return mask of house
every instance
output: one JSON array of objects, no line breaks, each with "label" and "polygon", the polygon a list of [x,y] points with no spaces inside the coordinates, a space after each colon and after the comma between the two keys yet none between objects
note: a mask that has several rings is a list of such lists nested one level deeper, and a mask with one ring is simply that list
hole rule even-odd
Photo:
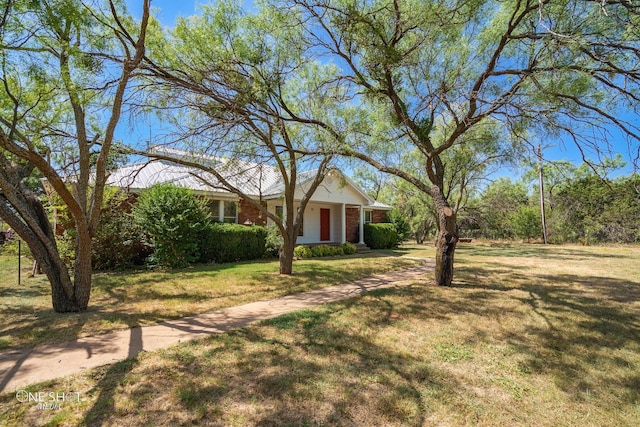
[{"label": "house", "polygon": [[[350,242],[363,245],[363,224],[384,222],[391,207],[372,199],[348,177],[337,169],[332,169],[310,199],[304,212],[302,229],[297,240],[297,244],[338,243]],[[224,188],[212,174],[190,167],[164,160],[124,166],[112,173],[109,178],[108,185],[118,186],[134,193],[138,193],[156,184],[169,182],[208,197],[213,217],[222,222],[268,226],[272,220],[265,217],[254,205]],[[261,202],[268,210],[280,216],[284,215],[283,196],[284,186],[277,168],[266,164],[210,157],[219,172],[233,185],[247,195]],[[313,180],[314,171],[299,174],[295,200],[299,201]],[[175,150],[164,150],[176,157],[185,153]]]}]

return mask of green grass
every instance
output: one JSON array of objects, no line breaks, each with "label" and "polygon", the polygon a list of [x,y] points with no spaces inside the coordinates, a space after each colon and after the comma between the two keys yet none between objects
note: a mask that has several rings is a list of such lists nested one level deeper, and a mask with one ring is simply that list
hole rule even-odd
[{"label": "green grass", "polygon": [[[401,426],[439,425],[544,426],[635,426],[640,418],[640,247],[544,247],[540,245],[495,245],[476,243],[459,247],[453,288],[432,287],[430,278],[400,287],[375,291],[358,298],[292,313],[243,329],[151,353],[144,353],[135,359],[31,387],[35,390],[78,390],[83,401],[54,412],[38,412],[16,400],[12,394],[0,395],[0,417],[8,426],[35,425],[215,425],[236,426],[259,425],[370,425]],[[429,249],[413,247],[401,250],[406,255]]]},{"label": "green grass", "polygon": [[128,271],[116,273],[98,273],[94,275],[91,299],[88,310],[80,314],[59,314],[52,311],[50,286],[44,275],[28,278],[31,268],[30,260],[23,258],[21,286],[17,284],[17,257],[0,256],[0,350],[31,347],[47,343],[67,341],[80,337],[105,333],[210,311],[254,301],[268,299],[350,281],[377,273],[416,265],[414,261],[372,253],[364,256],[356,255],[319,260],[303,260],[295,262],[293,276],[278,275],[278,261],[268,261],[213,265],[199,265],[188,269],[169,271]]}]

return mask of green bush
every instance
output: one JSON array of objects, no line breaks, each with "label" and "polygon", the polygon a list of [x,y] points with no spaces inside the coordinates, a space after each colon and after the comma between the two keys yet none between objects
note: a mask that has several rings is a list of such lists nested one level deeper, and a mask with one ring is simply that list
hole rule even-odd
[{"label": "green bush", "polygon": [[311,247],[311,252],[313,257],[321,257],[325,256],[325,248],[328,246],[326,245],[319,245]]},{"label": "green bush", "polygon": [[277,257],[284,244],[284,241],[278,226],[271,224],[266,229],[267,233],[266,242],[266,250],[269,255]]},{"label": "green bush", "polygon": [[364,240],[367,245],[368,246],[373,249],[389,249],[397,246],[399,242],[398,234],[394,225],[389,223],[377,223],[373,224],[364,224]]},{"label": "green bush", "polygon": [[344,252],[343,247],[341,246],[335,246],[333,247],[332,248],[332,252],[331,256],[341,256],[345,255]]},{"label": "green bush", "polygon": [[388,221],[395,226],[396,231],[398,235],[398,244],[403,242],[411,237],[411,226],[405,215],[397,209],[393,209],[388,216]]},{"label": "green bush", "polygon": [[351,245],[353,248],[353,253],[355,253],[355,246],[348,244],[344,244],[337,246],[333,246],[322,244],[310,248],[310,252],[312,257],[340,256],[347,254],[347,250],[348,251],[352,250],[345,245]]},{"label": "green bush", "polygon": [[519,206],[518,209],[509,216],[510,225],[515,235],[520,238],[530,241],[531,238],[541,236],[541,232],[542,228],[540,211],[536,208],[531,206]]},{"label": "green bush", "polygon": [[246,226],[237,224],[213,223],[204,229],[199,239],[200,259],[201,262],[213,262],[222,263],[246,260],[252,260],[264,258],[266,254],[266,249],[267,231],[264,227],[258,226]]},{"label": "green bush", "polygon": [[304,245],[299,245],[301,246],[297,246],[294,250],[294,256],[298,258],[311,258],[312,256],[312,252],[310,248],[309,247]]},{"label": "green bush", "polygon": [[356,246],[354,244],[347,242],[342,244],[341,245],[343,252],[344,255],[348,255],[355,254],[357,250]]},{"label": "green bush", "polygon": [[196,197],[191,190],[177,187],[172,184],[161,184],[152,187],[141,194],[133,210],[133,215],[135,222],[150,238],[150,243],[153,248],[153,253],[147,260],[153,265],[161,265],[173,268],[184,267],[200,259],[199,247],[198,243],[204,230],[209,224],[209,212],[203,200]]},{"label": "green bush", "polygon": [[[0,244],[0,254],[5,255],[18,256],[18,242],[20,238],[16,235],[13,239],[7,240],[2,244]],[[20,247],[20,254],[23,256],[31,256],[30,249],[26,243],[26,242],[21,240]]]},{"label": "green bush", "polygon": [[120,269],[143,264],[146,259],[152,252],[152,248],[145,244],[146,237],[143,231],[135,222],[130,212],[131,208],[130,201],[121,196],[117,196],[108,201],[102,212],[98,228],[94,237],[92,259],[93,267],[98,270]]}]

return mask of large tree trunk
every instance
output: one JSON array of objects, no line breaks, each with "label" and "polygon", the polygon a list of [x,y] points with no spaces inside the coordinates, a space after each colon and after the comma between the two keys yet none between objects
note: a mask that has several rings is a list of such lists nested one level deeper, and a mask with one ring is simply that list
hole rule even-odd
[{"label": "large tree trunk", "polygon": [[432,193],[438,213],[439,219],[439,229],[436,244],[435,284],[439,286],[451,286],[453,281],[454,261],[455,248],[458,241],[458,237],[456,227],[456,216],[453,210],[449,206],[444,196],[439,188],[434,188]]},{"label": "large tree trunk", "polygon": [[29,246],[32,255],[50,282],[52,293],[52,304],[55,311],[60,313],[80,311],[67,266],[59,255],[57,248],[53,231],[50,225],[44,208],[40,202],[35,196],[24,190],[15,193],[16,202],[20,209],[16,209],[4,196],[0,195],[0,215],[25,242]]},{"label": "large tree trunk", "polygon": [[293,261],[295,245],[291,239],[286,239],[285,237],[284,241],[283,246],[279,252],[280,274],[291,275],[293,268]]},{"label": "large tree trunk", "polygon": [[76,246],[76,258],[74,264],[74,287],[75,299],[77,302],[79,311],[83,311],[87,309],[90,297],[92,281],[92,242],[89,232],[86,230],[79,230]]}]

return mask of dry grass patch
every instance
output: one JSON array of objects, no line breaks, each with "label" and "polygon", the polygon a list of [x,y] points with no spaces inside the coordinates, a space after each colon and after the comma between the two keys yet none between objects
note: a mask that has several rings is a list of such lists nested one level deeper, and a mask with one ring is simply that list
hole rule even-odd
[{"label": "dry grass patch", "polygon": [[296,261],[293,276],[278,275],[278,261],[270,261],[215,265],[202,265],[187,269],[171,271],[129,271],[118,273],[99,273],[94,275],[94,283],[89,309],[82,313],[60,314],[53,312],[51,306],[50,287],[45,276],[26,279],[29,266],[24,266],[22,284],[17,286],[17,260],[0,256],[0,350],[35,346],[46,343],[68,341],[85,336],[96,335],[201,313],[254,301],[268,299],[333,285],[388,271],[415,266],[415,261],[371,253],[367,255],[356,255],[329,259]]},{"label": "dry grass patch", "polygon": [[[248,328],[163,350],[56,382],[31,387],[35,390],[81,390],[84,401],[57,412],[37,413],[8,394],[0,396],[0,417],[10,425],[68,425],[139,426],[208,425],[218,426],[277,425],[457,426],[461,425],[522,426],[635,426],[640,418],[640,341],[638,320],[640,312],[640,248],[554,248],[517,245],[497,248],[480,244],[459,250],[456,284],[451,288],[438,288],[421,283],[371,292],[363,297],[282,316]],[[616,261],[607,266],[602,260]]]}]

